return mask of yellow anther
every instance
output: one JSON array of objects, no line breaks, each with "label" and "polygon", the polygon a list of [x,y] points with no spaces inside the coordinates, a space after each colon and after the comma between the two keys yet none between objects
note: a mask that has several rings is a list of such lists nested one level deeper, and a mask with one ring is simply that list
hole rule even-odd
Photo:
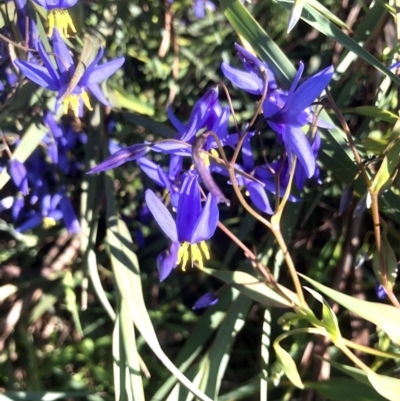
[{"label": "yellow anther", "polygon": [[64,98],[62,102],[63,104],[63,111],[65,115],[66,113],[67,115],[69,106],[70,106],[75,116],[78,117],[79,115],[79,95],[75,94],[70,94]]},{"label": "yellow anther", "polygon": [[68,114],[68,109],[70,106],[75,116],[78,117],[79,115],[79,106],[80,100],[81,98],[84,104],[89,110],[93,110],[93,109],[90,103],[89,97],[87,93],[83,91],[81,94],[71,94],[65,97],[62,102],[63,104],[63,108],[64,114]]},{"label": "yellow anther", "polygon": [[61,36],[61,37],[69,38],[68,31],[68,27],[76,34],[76,29],[70,16],[67,10],[63,9],[54,9],[49,12],[48,17],[48,21],[49,27],[48,36],[51,37],[53,33],[54,28],[57,28]]},{"label": "yellow anther", "polygon": [[215,149],[211,149],[210,152],[214,157],[219,157],[218,151]]},{"label": "yellow anther", "polygon": [[186,265],[189,258],[189,249],[188,251],[189,246],[189,242],[185,242],[181,244],[178,252],[177,261],[177,265],[179,265],[182,261],[182,270],[185,271],[186,269]]},{"label": "yellow anther", "polygon": [[210,254],[207,245],[204,240],[197,244],[190,244],[189,242],[185,242],[181,244],[178,252],[177,261],[177,265],[182,264],[182,271],[186,271],[186,265],[189,259],[189,252],[190,252],[192,267],[194,262],[198,263],[200,269],[203,269],[204,265],[203,260],[203,254],[208,261],[210,258]]},{"label": "yellow anther", "polygon": [[209,156],[207,152],[203,151],[202,153],[201,151],[200,157],[203,159],[205,167],[207,167],[207,169],[210,165],[210,160]]},{"label": "yellow anther", "polygon": [[200,244],[200,248],[204,254],[206,259],[208,260],[210,259],[210,255],[208,247],[205,241],[201,241]]},{"label": "yellow anther", "polygon": [[48,217],[44,217],[42,221],[43,222],[43,226],[46,228],[48,228],[52,227],[56,225],[56,220],[55,222],[54,218]]},{"label": "yellow anther", "polygon": [[93,106],[92,108],[89,97],[87,93],[88,92],[83,91],[80,95],[84,103],[88,110],[92,111],[93,110]]}]

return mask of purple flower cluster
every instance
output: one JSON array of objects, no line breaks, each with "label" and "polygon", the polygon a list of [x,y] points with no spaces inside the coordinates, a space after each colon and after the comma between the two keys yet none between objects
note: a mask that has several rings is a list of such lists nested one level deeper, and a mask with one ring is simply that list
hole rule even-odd
[{"label": "purple flower cluster", "polygon": [[[75,153],[81,144],[86,143],[86,133],[76,133],[71,126],[56,123],[53,115],[49,111],[44,118],[44,123],[47,127],[48,131],[42,141],[41,146],[34,151],[24,164],[13,158],[8,165],[8,170],[12,180],[18,192],[14,195],[6,196],[0,200],[0,211],[10,210],[9,217],[17,232],[24,232],[39,226],[47,228],[55,225],[57,221],[62,220],[64,225],[70,233],[80,233],[80,227],[79,222],[67,192],[66,181],[69,177],[74,182],[82,170],[82,165]],[[62,172],[63,180],[59,179]]]},{"label": "purple flower cluster", "polygon": [[[160,280],[164,280],[178,264],[184,269],[189,261],[203,268],[204,260],[210,258],[210,252],[206,242],[214,235],[219,219],[218,202],[230,203],[224,196],[216,195],[197,166],[199,160],[210,178],[212,173],[228,177],[227,167],[221,161],[220,146],[235,150],[240,143],[241,164],[235,161],[236,179],[238,185],[243,188],[259,211],[271,215],[275,212],[270,202],[274,196],[282,197],[289,183],[289,175],[296,157],[298,161],[295,167],[294,180],[300,191],[308,178],[318,177],[319,171],[316,163],[320,142],[318,127],[328,127],[318,117],[313,104],[326,88],[333,74],[332,65],[301,83],[304,67],[302,62],[289,91],[279,87],[272,70],[252,53],[237,44],[235,49],[245,69],[237,69],[223,62],[222,70],[227,79],[238,88],[261,98],[262,102],[257,124],[253,123],[242,132],[233,132],[229,129],[230,107],[220,104],[218,88],[211,88],[195,104],[188,122],[183,124],[168,108],[169,118],[176,130],[175,138],[154,143],[136,144],[119,150],[89,172],[93,174],[117,167],[126,162],[136,160],[142,171],[165,192],[162,200],[149,188],[145,195],[147,205],[158,224],[170,241],[168,248],[156,258]],[[281,154],[268,162],[264,159],[260,165],[254,146],[256,137],[267,128],[275,132],[276,138],[282,149]],[[165,153],[169,158],[168,170],[146,156],[150,151]],[[185,169],[184,157],[192,157],[196,168]],[[209,189],[208,195],[201,194],[201,182]],[[215,296],[207,295],[204,299],[210,299],[209,304],[217,302]],[[289,201],[299,201],[295,196],[289,195]],[[206,301],[201,300],[198,307],[203,307]],[[257,128],[261,121],[263,129]],[[167,208],[169,202],[173,213]]]}]

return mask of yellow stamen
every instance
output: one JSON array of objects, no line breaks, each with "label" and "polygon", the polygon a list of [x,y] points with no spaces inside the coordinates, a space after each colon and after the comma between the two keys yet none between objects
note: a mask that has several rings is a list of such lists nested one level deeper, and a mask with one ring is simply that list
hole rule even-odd
[{"label": "yellow stamen", "polygon": [[48,17],[48,21],[49,27],[48,36],[51,37],[53,33],[54,28],[57,28],[61,36],[61,37],[69,38],[68,31],[68,27],[76,34],[76,29],[70,16],[68,11],[64,9],[54,9],[49,12]]},{"label": "yellow stamen", "polygon": [[181,262],[182,260],[182,270],[184,271],[186,270],[186,266],[189,256],[189,252],[188,250],[189,246],[189,242],[185,242],[181,244],[178,253],[177,260],[177,264],[178,266]]},{"label": "yellow stamen", "polygon": [[42,221],[43,222],[43,226],[46,228],[48,228],[52,227],[56,225],[56,221],[53,218],[49,217],[44,217]]},{"label": "yellow stamen", "polygon": [[75,94],[71,94],[65,97],[62,102],[63,104],[63,110],[65,115],[66,113],[67,115],[69,106],[70,106],[75,116],[78,117],[79,115],[79,101],[81,98],[83,102],[88,109],[92,111],[93,109],[90,103],[89,97],[87,93],[83,91],[80,95]]},{"label": "yellow stamen", "polygon": [[201,241],[200,243],[200,247],[204,254],[207,260],[211,259],[210,258],[210,255],[208,247],[205,241]]},{"label": "yellow stamen", "polygon": [[211,149],[210,152],[214,157],[219,157],[218,151],[215,149]]},{"label": "yellow stamen", "polygon": [[69,106],[70,106],[75,116],[78,117],[79,115],[79,95],[74,94],[70,94],[64,98],[62,102],[63,104],[63,111],[65,115],[66,113],[67,115]]},{"label": "yellow stamen", "polygon": [[191,256],[192,267],[194,262],[198,262],[199,268],[203,269],[204,265],[203,260],[203,255],[204,253],[205,259],[210,260],[210,254],[207,245],[204,240],[197,244],[190,244],[189,242],[185,242],[181,244],[178,252],[177,261],[177,265],[182,264],[182,271],[186,271],[186,265],[189,259],[189,252]]}]

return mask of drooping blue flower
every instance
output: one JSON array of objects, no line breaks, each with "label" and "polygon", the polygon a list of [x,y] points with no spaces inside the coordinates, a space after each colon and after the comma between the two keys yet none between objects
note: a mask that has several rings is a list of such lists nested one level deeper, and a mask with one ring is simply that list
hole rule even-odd
[{"label": "drooping blue flower", "polygon": [[101,48],[95,59],[86,69],[79,81],[70,94],[66,95],[68,87],[75,70],[75,65],[68,49],[56,28],[52,34],[53,43],[53,51],[56,57],[57,69],[53,64],[44,48],[41,42],[38,45],[38,50],[44,66],[22,60],[15,60],[15,64],[27,78],[44,88],[52,91],[57,92],[57,107],[62,102],[65,114],[70,106],[77,118],[83,116],[83,108],[84,104],[90,111],[92,109],[87,91],[91,92],[101,103],[110,106],[99,87],[99,83],[105,80],[119,69],[124,62],[124,57],[120,57],[101,65],[97,65],[105,53],[103,48]]},{"label": "drooping blue flower", "polygon": [[176,221],[162,202],[152,190],[147,190],[145,195],[146,203],[158,224],[174,245],[170,247],[168,254],[163,253],[158,259],[158,266],[161,278],[165,278],[169,273],[174,265],[171,261],[176,260],[176,264],[182,263],[182,269],[184,270],[191,254],[191,261],[199,263],[201,269],[203,266],[203,255],[208,260],[210,256],[209,251],[205,241],[212,237],[216,229],[219,218],[219,213],[216,201],[212,194],[208,194],[204,207],[201,207],[201,202],[199,186],[196,177],[188,174],[183,183],[179,196]]},{"label": "drooping blue flower", "polygon": [[[303,84],[299,85],[300,80],[304,69],[304,64],[301,63],[295,78],[287,94],[276,90],[274,94],[266,99],[263,104],[263,113],[269,126],[278,134],[285,147],[288,154],[289,161],[290,163],[293,155],[297,156],[298,160],[305,170],[306,177],[310,178],[314,175],[316,167],[316,162],[314,154],[309,142],[302,128],[313,121],[314,116],[310,109],[311,105],[321,94],[327,86],[333,75],[333,65],[307,79]],[[318,120],[316,126],[324,126],[324,123]]]},{"label": "drooping blue flower", "polygon": [[194,310],[196,310],[208,307],[217,304],[218,300],[218,296],[213,292],[207,292],[198,299],[194,304],[192,308]]},{"label": "drooping blue flower", "polygon": [[68,32],[69,27],[76,34],[76,29],[71,18],[67,9],[75,5],[78,0],[33,0],[38,4],[48,11],[48,21],[49,27],[48,36],[51,37],[53,33],[54,28],[57,28],[63,37],[69,37]]}]

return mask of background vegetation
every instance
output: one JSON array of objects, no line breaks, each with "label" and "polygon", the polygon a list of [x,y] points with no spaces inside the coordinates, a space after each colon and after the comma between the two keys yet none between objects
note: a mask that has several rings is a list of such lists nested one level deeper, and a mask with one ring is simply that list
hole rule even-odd
[{"label": "background vegetation", "polygon": [[[387,69],[398,57],[396,10],[388,1],[296,1],[303,7],[301,20],[288,35],[286,27],[293,1],[253,0],[252,4],[223,0],[202,19],[195,18],[191,1],[79,1],[71,12],[79,30],[70,47],[79,56],[85,42],[102,37],[108,58],[125,55],[125,64],[105,85],[113,109],[97,105],[80,120],[67,114],[61,121],[87,134],[87,143],[79,143],[69,157],[80,166],[74,171],[62,175],[63,185],[79,218],[81,234],[69,234],[61,223],[51,227],[40,226],[21,234],[16,231],[9,210],[0,214],[0,362],[0,400],[178,400],[196,399],[189,390],[198,389],[212,400],[395,400],[399,390],[399,331],[398,303],[376,296],[381,266],[372,259],[379,258],[371,210],[362,206],[375,192],[385,256],[392,263],[386,267],[394,298],[399,291],[395,283],[400,240],[398,232],[400,217],[398,178],[398,88],[400,78]],[[187,121],[194,103],[216,82],[227,82],[220,70],[222,60],[238,66],[233,46],[245,38],[261,58],[273,65],[281,85],[289,86],[299,62],[304,61],[308,76],[331,64],[336,68],[330,91],[349,128],[357,151],[373,185],[369,193],[350,148],[343,123],[330,107],[326,109],[336,126],[322,131],[323,143],[318,162],[322,171],[322,184],[310,181],[301,195],[303,202],[286,205],[281,228],[298,271],[314,281],[301,281],[319,293],[306,293],[307,303],[314,316],[271,306],[271,294],[262,283],[252,287],[248,277],[232,273],[243,271],[257,280],[263,280],[251,259],[219,229],[211,242],[212,259],[208,263],[209,272],[175,269],[165,282],[159,283],[155,257],[168,244],[144,204],[144,189],[154,186],[133,162],[106,174],[89,176],[84,173],[107,156],[109,138],[125,146],[175,136],[165,110],[169,104],[181,121]],[[18,76],[18,86],[3,91],[0,116],[1,128],[16,157],[23,161],[43,146],[43,114],[52,101],[51,94]],[[222,208],[221,220],[264,265],[269,267],[280,285],[294,289],[282,252],[271,233],[236,201],[230,208]],[[250,119],[257,106],[253,97],[229,86],[238,121]],[[224,282],[229,284],[220,290],[217,306],[193,312],[192,305],[204,292],[219,290]],[[11,2],[1,4],[1,25],[3,33],[16,26]],[[25,57],[22,49],[4,42],[3,75],[13,57]],[[16,193],[5,168],[0,174],[1,199]],[[356,360],[349,360],[340,342],[342,338],[352,341]],[[32,4],[30,12],[45,25],[44,11]],[[276,346],[271,344],[290,327],[293,331]],[[339,215],[341,201],[348,208]],[[230,186],[218,181],[228,192]],[[153,160],[164,162],[158,154]]]}]

